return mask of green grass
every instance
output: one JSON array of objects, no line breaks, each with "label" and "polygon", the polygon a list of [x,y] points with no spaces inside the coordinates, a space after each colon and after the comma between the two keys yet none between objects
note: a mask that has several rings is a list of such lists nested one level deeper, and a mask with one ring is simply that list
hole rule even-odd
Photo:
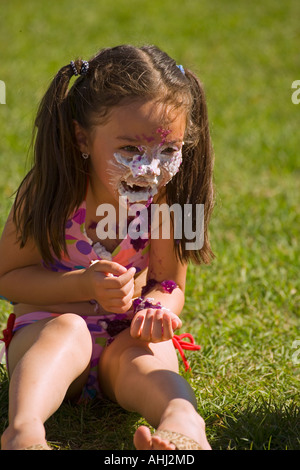
[{"label": "green grass", "polygon": [[[28,168],[27,153],[32,123],[39,99],[58,68],[77,56],[88,57],[101,47],[125,43],[154,43],[166,50],[180,63],[196,70],[204,82],[207,96],[216,161],[215,169],[216,205],[210,229],[212,245],[217,259],[209,266],[189,267],[183,331],[191,331],[202,346],[200,353],[187,353],[193,373],[186,376],[196,393],[200,413],[206,421],[209,439],[214,449],[295,449],[300,450],[299,407],[299,379],[300,365],[294,340],[300,340],[299,323],[299,133],[300,106],[291,102],[291,83],[299,78],[299,23],[300,6],[298,0],[267,0],[263,2],[209,0],[163,1],[153,0],[72,2],[68,0],[48,2],[10,0],[1,10],[0,25],[1,58],[0,77],[6,84],[6,105],[0,105],[0,205],[0,228],[4,225],[12,201],[10,197]],[[47,437],[59,449],[132,449],[132,433],[143,420],[106,401],[82,407],[63,406],[47,423]],[[0,433],[7,423],[7,375],[2,366],[0,385]],[[1,301],[0,320],[3,326],[11,307]]]}]

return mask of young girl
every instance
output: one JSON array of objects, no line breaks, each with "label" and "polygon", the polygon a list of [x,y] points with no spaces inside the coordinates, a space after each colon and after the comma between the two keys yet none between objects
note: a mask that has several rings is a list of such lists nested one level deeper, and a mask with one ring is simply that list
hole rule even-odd
[{"label": "young girl", "polygon": [[[0,245],[0,294],[15,304],[4,333],[10,382],[9,397],[9,425],[2,436],[2,449],[49,449],[43,424],[65,399],[77,400],[105,396],[127,409],[140,413],[157,430],[153,435],[146,426],[139,427],[134,436],[135,449],[209,449],[203,420],[196,411],[196,400],[191,387],[179,373],[175,345],[182,353],[183,338],[173,334],[182,324],[179,316],[183,307],[187,262],[208,263],[213,255],[208,241],[207,228],[213,204],[212,166],[213,162],[205,99],[201,84],[192,72],[178,65],[166,54],[154,46],[121,46],[102,50],[89,61],[76,60],[60,69],[41,102],[35,124],[34,165],[21,184],[3,233]],[[160,204],[182,208],[181,231],[173,232],[179,216],[171,217],[170,236],[162,236],[163,221],[153,236],[151,229],[151,208]],[[193,248],[185,226],[189,217],[194,231],[198,223],[196,211],[182,212],[186,206],[195,208],[197,204],[204,204],[204,235],[202,247]],[[76,79],[70,89],[70,81],[74,74]],[[185,348],[197,349],[191,342]]]}]

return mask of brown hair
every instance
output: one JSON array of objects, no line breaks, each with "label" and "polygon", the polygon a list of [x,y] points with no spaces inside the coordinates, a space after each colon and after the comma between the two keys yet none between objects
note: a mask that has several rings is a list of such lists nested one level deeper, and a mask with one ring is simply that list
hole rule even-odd
[{"label": "brown hair", "polygon": [[[82,158],[76,142],[73,121],[76,120],[83,128],[88,129],[94,124],[104,122],[112,108],[135,99],[140,100],[158,99],[179,109],[184,108],[187,112],[188,119],[183,152],[183,161],[179,171],[166,186],[167,204],[204,204],[205,223],[204,228],[204,244],[200,250],[185,250],[185,236],[174,244],[175,252],[181,261],[192,261],[196,263],[208,263],[213,256],[208,237],[208,224],[213,206],[213,155],[210,138],[206,104],[203,88],[196,76],[188,69],[184,73],[176,66],[176,62],[165,53],[155,46],[137,47],[125,45],[116,47],[103,49],[90,59],[87,73],[78,77],[70,89],[70,80],[74,73],[71,64],[62,67],[54,78],[40,104],[35,122],[34,137],[34,165],[22,182],[18,190],[14,208],[14,217],[22,247],[30,236],[34,239],[44,261],[49,264],[53,259],[53,252],[60,259],[62,251],[66,251],[64,231],[66,222],[71,213],[80,205],[85,196],[87,176],[89,170],[88,161]],[[79,59],[73,62],[79,73],[83,62]],[[193,230],[196,226],[196,214],[193,214]]]}]

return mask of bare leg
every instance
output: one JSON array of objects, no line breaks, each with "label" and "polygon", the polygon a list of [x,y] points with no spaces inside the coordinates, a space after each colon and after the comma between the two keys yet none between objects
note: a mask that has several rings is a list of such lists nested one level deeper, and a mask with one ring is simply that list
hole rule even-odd
[{"label": "bare leg", "polygon": [[59,317],[41,320],[33,324],[20,329],[14,336],[9,348],[9,369],[11,377],[9,391],[9,426],[1,437],[2,449],[21,449],[33,445],[46,443],[44,423],[58,408],[62,402],[68,389],[71,395],[78,393],[82,386],[88,370],[92,346],[90,334],[83,319],[77,315],[71,314],[64,314]]},{"label": "bare leg", "polygon": [[[159,429],[179,432],[191,438],[200,444],[203,449],[211,449],[206,439],[204,422],[196,410],[196,402],[194,394],[190,386],[185,379],[178,374],[178,365],[176,353],[171,341],[149,344],[131,338],[128,330],[124,330],[105,351],[102,356],[99,367],[99,375],[102,388],[111,399],[119,403],[123,408],[140,413],[151,425]],[[174,445],[163,439],[151,436],[150,431],[147,427],[141,426],[135,433],[134,442],[137,449],[145,450],[152,449],[175,449]]]}]

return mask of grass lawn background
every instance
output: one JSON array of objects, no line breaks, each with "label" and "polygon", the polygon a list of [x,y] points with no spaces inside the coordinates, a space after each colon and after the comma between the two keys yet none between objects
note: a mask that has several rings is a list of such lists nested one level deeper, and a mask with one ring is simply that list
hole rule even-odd
[{"label": "grass lawn background", "polygon": [[[197,396],[199,411],[206,421],[209,439],[214,449],[300,449],[299,406],[300,341],[299,322],[299,146],[300,106],[292,103],[292,82],[300,79],[299,55],[300,33],[299,23],[300,5],[298,0],[233,1],[211,0],[133,0],[129,2],[96,0],[77,2],[69,1],[0,1],[0,79],[6,84],[6,104],[0,104],[0,226],[1,232],[12,203],[12,195],[30,166],[28,151],[33,121],[38,104],[51,79],[60,67],[76,57],[87,59],[100,48],[125,43],[141,44],[153,43],[165,50],[181,64],[196,71],[205,84],[215,155],[216,204],[210,228],[211,241],[216,258],[210,266],[189,267],[182,331],[191,331],[202,347],[200,353],[187,353],[192,369],[192,375],[186,375]],[[65,405],[47,422],[47,438],[58,449],[133,449],[132,438],[135,429],[142,421],[138,415],[125,412],[115,405],[105,401],[78,408]],[[7,399],[8,385],[5,367],[0,365],[0,434],[7,425]],[[12,306],[0,301],[0,327],[4,325]]]}]

